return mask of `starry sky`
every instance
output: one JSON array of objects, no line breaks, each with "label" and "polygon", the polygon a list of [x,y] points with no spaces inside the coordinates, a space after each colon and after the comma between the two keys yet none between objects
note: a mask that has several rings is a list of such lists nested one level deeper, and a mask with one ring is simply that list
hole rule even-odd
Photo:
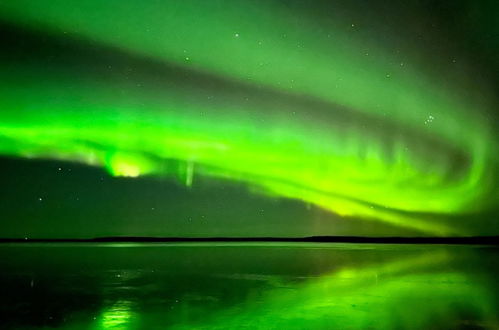
[{"label": "starry sky", "polygon": [[297,236],[322,235],[388,236],[461,236],[498,234],[498,133],[499,25],[494,14],[499,9],[495,1],[326,1],[279,0],[261,1],[105,1],[20,0],[0,4],[0,73],[0,183],[0,231],[2,237],[75,238],[106,236]]}]

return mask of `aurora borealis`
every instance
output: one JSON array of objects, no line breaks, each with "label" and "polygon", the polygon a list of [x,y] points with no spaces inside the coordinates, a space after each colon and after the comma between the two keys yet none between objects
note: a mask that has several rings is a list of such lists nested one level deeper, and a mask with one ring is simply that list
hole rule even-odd
[{"label": "aurora borealis", "polygon": [[[5,41],[0,59],[0,155],[15,159],[34,159],[83,164],[105,169],[112,176],[125,177],[129,180],[176,178],[194,192],[200,179],[240,184],[249,194],[272,200],[289,199],[319,209],[342,221],[385,224],[420,235],[498,235],[498,227],[491,217],[497,217],[498,190],[497,75],[498,63],[493,55],[497,48],[497,27],[486,19],[496,6],[492,1],[483,3],[478,16],[450,13],[444,8],[429,15],[428,4],[410,1],[390,8],[357,0],[348,5],[337,2],[318,1],[314,6],[302,1],[103,1],[91,0],[83,2],[20,0],[0,3],[0,20]],[[464,1],[456,5],[465,12],[475,13],[478,5]],[[322,229],[325,234],[336,234],[333,220],[330,228]],[[478,38],[487,32],[496,37]]]}]

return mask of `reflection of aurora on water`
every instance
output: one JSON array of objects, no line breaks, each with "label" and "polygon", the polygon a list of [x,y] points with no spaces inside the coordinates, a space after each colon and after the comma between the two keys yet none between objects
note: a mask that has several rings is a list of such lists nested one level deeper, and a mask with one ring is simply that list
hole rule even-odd
[{"label": "reflection of aurora on water", "polygon": [[27,244],[0,245],[0,274],[3,302],[0,323],[4,328],[25,329],[51,328],[66,329],[250,329],[427,329],[497,329],[499,324],[497,312],[499,279],[495,275],[499,265],[496,247],[447,245],[420,245],[283,243],[217,244],[210,243],[148,244]]},{"label": "reflection of aurora on water", "polygon": [[[195,184],[196,176],[211,176],[245,183],[254,191],[272,196],[302,200],[343,216],[373,219],[435,235],[470,234],[458,225],[442,219],[485,210],[494,203],[492,189],[497,171],[495,151],[497,146],[493,122],[486,117],[494,98],[488,96],[486,83],[478,83],[449,67],[433,75],[411,59],[420,55],[413,49],[402,49],[403,55],[395,55],[381,45],[367,42],[341,26],[341,22],[324,22],[319,28],[306,14],[282,8],[277,2],[270,1],[253,6],[250,2],[236,1],[221,8],[208,1],[169,3],[132,1],[117,6],[111,2],[87,1],[78,9],[61,1],[16,2],[0,5],[0,18],[24,29],[41,28],[47,36],[46,45],[33,41],[39,52],[36,58],[30,57],[22,43],[12,54],[3,55],[2,68],[5,77],[0,83],[0,154],[19,157],[59,159],[106,167],[111,174],[134,177],[142,175],[161,176],[175,175],[183,177],[187,185]],[[428,66],[433,63],[428,54]]]},{"label": "reflection of aurora on water", "polygon": [[290,284],[282,283],[275,288],[259,295],[257,301],[248,300],[242,304],[214,314],[202,323],[184,324],[173,329],[231,329],[245,327],[253,329],[301,329],[305,328],[318,329],[334,328],[351,329],[401,329],[458,328],[464,324],[486,328],[494,328],[497,324],[495,304],[492,296],[481,284],[467,277],[464,273],[434,270],[435,266],[452,262],[450,256],[442,251],[435,253],[428,253],[418,257],[365,267],[345,269],[311,279],[299,284],[294,283]]},{"label": "reflection of aurora on water", "polygon": [[[310,255],[315,256],[317,268],[304,274],[273,274],[278,268],[268,264],[255,273],[245,273],[255,269],[256,265],[247,264],[233,273],[225,270],[232,261],[230,252],[218,253],[198,251],[208,246],[185,245],[152,247],[138,246],[133,248],[144,250],[151,248],[161,257],[170,256],[172,260],[161,266],[154,278],[149,271],[118,270],[106,274],[98,287],[102,289],[104,305],[93,320],[90,329],[130,329],[167,327],[173,329],[233,329],[240,328],[263,329],[322,329],[331,328],[354,329],[400,329],[457,328],[464,327],[494,329],[498,326],[496,290],[497,281],[482,272],[481,263],[489,259],[473,259],[487,251],[468,247],[431,247],[386,246],[324,245],[304,244],[299,246],[262,245],[259,253],[257,246],[225,245],[220,251],[252,249],[258,259],[246,259],[243,263],[257,260],[273,249],[282,249],[276,261],[280,264],[294,259],[300,249],[311,249]],[[210,272],[203,273],[207,282],[216,289],[203,286],[187,286],[181,294],[173,288],[181,283],[167,281],[173,276],[168,268],[183,259],[182,249],[203,255],[193,261],[190,267],[201,260],[223,260],[214,267],[208,261]],[[237,298],[223,296],[236,290],[237,285],[249,291]],[[108,246],[100,248],[101,255],[107,255],[106,249],[116,251],[116,256],[130,254]],[[136,258],[149,258],[145,255],[133,253],[132,262],[138,262]],[[66,323],[67,328],[88,325],[77,323]],[[191,274],[181,267],[174,274]],[[470,262],[481,265],[470,269]],[[187,269],[198,274],[197,269]],[[232,302],[222,301],[224,297]]]},{"label": "reflection of aurora on water", "polygon": [[105,310],[103,312],[99,321],[100,323],[95,327],[98,329],[125,329],[129,328],[130,324],[133,320],[132,303],[129,301],[125,300],[123,301],[118,301],[114,303]]}]

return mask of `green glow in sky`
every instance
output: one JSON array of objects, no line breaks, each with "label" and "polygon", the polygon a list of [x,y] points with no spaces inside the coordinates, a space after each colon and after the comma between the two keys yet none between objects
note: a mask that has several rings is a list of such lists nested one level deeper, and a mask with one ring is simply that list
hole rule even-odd
[{"label": "green glow in sky", "polygon": [[[67,160],[104,167],[114,176],[177,176],[195,189],[197,175],[243,182],[255,193],[301,200],[345,217],[376,220],[434,235],[467,235],[466,231],[439,218],[485,211],[494,201],[491,191],[497,172],[497,138],[494,134],[494,123],[486,115],[494,105],[489,85],[453,68],[451,64],[438,70],[427,70],[438,62],[432,58],[448,54],[434,54],[400,45],[395,53],[390,47],[358,35],[356,24],[337,16],[315,21],[309,13],[276,1],[255,2],[247,1],[86,1],[77,5],[64,1],[19,1],[0,3],[0,19],[62,39],[78,40],[177,68],[188,73],[189,77],[208,76],[234,86],[233,90],[211,87],[210,80],[194,79],[184,82],[177,76],[159,72],[117,74],[113,69],[85,64],[80,67],[61,62],[42,65],[33,60],[1,66],[6,78],[0,82],[0,153],[8,156]],[[183,166],[172,165],[172,161],[180,161]]]}]

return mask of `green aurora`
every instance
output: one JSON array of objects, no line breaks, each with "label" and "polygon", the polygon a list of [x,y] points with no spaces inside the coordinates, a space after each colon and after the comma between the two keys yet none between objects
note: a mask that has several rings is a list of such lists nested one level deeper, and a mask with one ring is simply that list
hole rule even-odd
[{"label": "green aurora", "polygon": [[[0,154],[13,157],[57,159],[104,167],[113,176],[176,176],[195,189],[197,175],[240,182],[257,194],[301,200],[346,218],[381,221],[430,235],[469,235],[468,224],[452,223],[452,218],[489,212],[497,203],[497,119],[490,115],[496,106],[493,85],[471,74],[474,66],[456,65],[448,54],[416,49],[408,43],[393,40],[385,45],[365,35],[356,24],[337,14],[316,18],[296,2],[286,5],[279,1],[252,2],[248,1],[86,1],[77,5],[66,1],[19,1],[0,3],[0,19],[12,25],[53,39],[97,49],[79,56],[61,57],[63,61],[51,61],[49,56],[65,49],[47,47],[46,54],[38,57],[4,55],[0,64],[3,77],[0,83]],[[144,70],[128,70],[126,61],[120,64],[120,56],[144,64]],[[111,66],[108,54],[117,54]]]}]

